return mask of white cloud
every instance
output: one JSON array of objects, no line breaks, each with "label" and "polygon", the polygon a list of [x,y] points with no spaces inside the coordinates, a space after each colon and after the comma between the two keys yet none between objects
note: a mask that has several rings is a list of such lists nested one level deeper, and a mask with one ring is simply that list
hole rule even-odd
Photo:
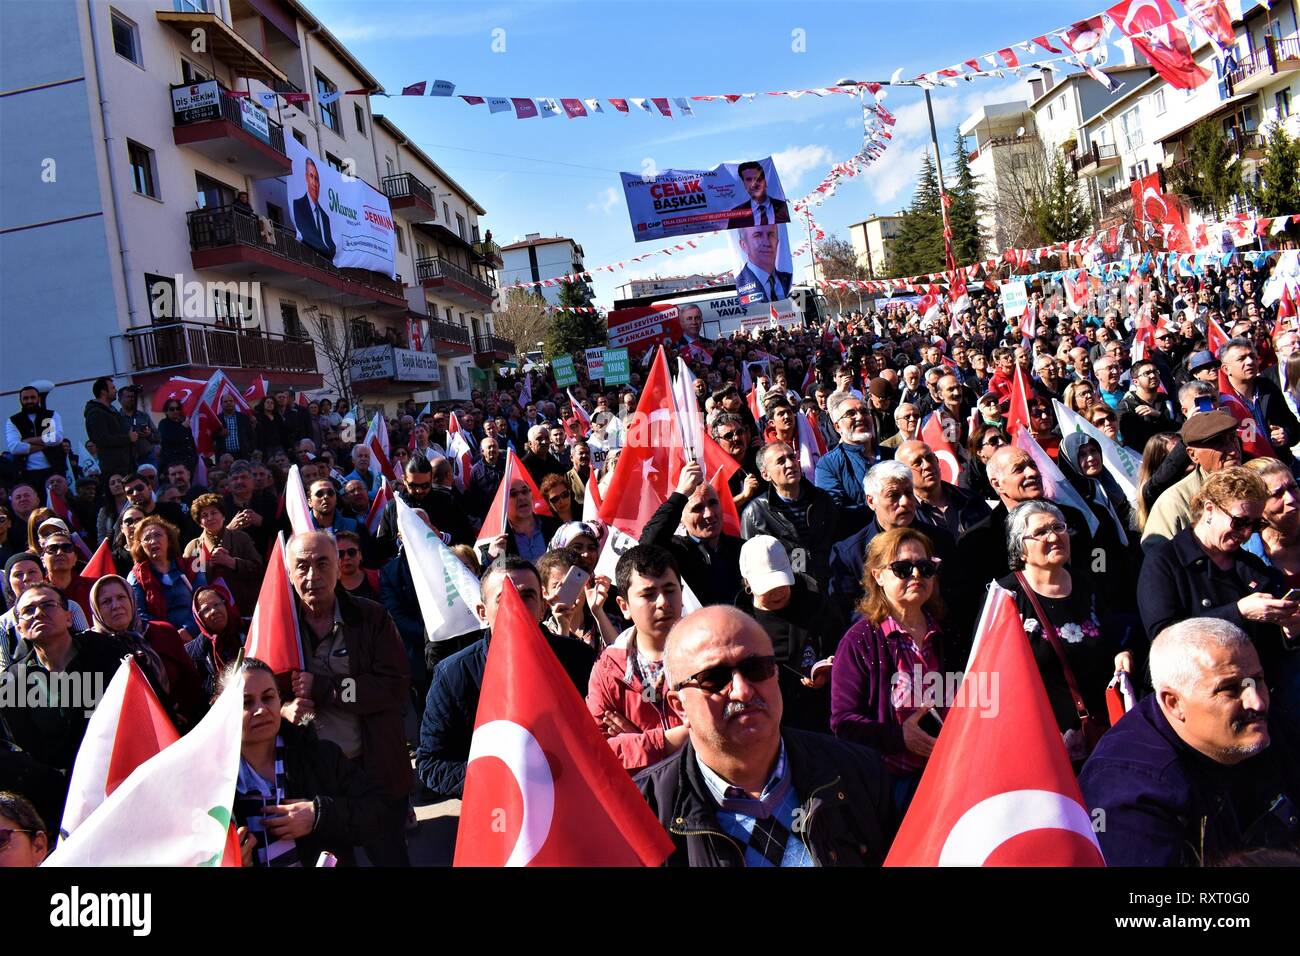
[{"label": "white cloud", "polygon": [[816,171],[823,174],[836,160],[829,147],[818,145],[805,145],[803,146],[791,146],[772,154],[778,173],[788,193],[791,187],[802,181],[809,172]]},{"label": "white cloud", "polygon": [[621,197],[617,190],[612,187],[608,187],[600,193],[596,201],[587,204],[587,209],[594,212],[599,211],[605,214],[609,214],[619,202]]},{"label": "white cloud", "polygon": [[[905,206],[920,170],[922,162],[927,150],[926,146],[918,146],[911,149],[900,150],[896,147],[890,150],[882,160],[868,172],[866,183],[880,212],[885,207],[892,209],[896,206]],[[896,204],[891,201],[903,194],[902,200]]]}]

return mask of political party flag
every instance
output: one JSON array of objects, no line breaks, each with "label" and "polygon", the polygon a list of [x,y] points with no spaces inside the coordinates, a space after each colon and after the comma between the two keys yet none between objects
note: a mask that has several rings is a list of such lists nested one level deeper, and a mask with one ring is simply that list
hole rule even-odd
[{"label": "political party flag", "polygon": [[369,509],[366,520],[367,531],[373,536],[377,533],[383,517],[386,505],[395,498],[386,477],[380,476],[380,483]]},{"label": "political party flag", "polygon": [[429,528],[406,502],[396,497],[397,522],[404,552],[409,563],[427,640],[436,642],[476,631],[484,626],[475,612],[481,596],[479,581],[434,531]]},{"label": "political party flag", "polygon": [[105,538],[99,544],[91,559],[85,565],[79,575],[81,579],[93,582],[104,576],[117,573],[111,550],[109,538]]},{"label": "political party flag", "polygon": [[1238,423],[1237,432],[1244,452],[1251,457],[1269,458],[1276,457],[1269,435],[1262,429],[1243,398],[1232,385],[1225,369],[1221,366],[1218,373],[1220,393],[1220,408],[1231,413]]},{"label": "political party flag", "polygon": [[822,456],[827,453],[826,440],[819,426],[816,412],[806,412],[801,410],[798,414],[797,425],[798,451],[802,473],[809,482],[814,482],[816,465]]},{"label": "political party flag", "polygon": [[1207,316],[1206,329],[1207,348],[1217,360],[1219,356],[1219,351],[1228,341],[1228,337],[1218,322],[1212,316]]},{"label": "political party flag", "polygon": [[295,598],[288,576],[285,538],[281,532],[271,551],[250,626],[246,644],[246,655],[264,661],[276,675],[305,670],[305,658],[299,629]]},{"label": "political party flag", "polygon": [[958,424],[948,419],[938,410],[928,415],[920,432],[920,438],[938,458],[942,480],[953,485],[957,484],[960,468],[960,463],[953,442],[947,437],[945,424],[951,421],[951,427],[955,431]]},{"label": "political party flag", "polygon": [[593,722],[588,710],[509,580],[505,580],[493,630],[469,753],[454,862],[458,866],[659,866],[672,853],[673,844]]},{"label": "political party flag", "polygon": [[1012,443],[1029,454],[1039,472],[1043,487],[1044,497],[1053,502],[1073,508],[1081,513],[1088,525],[1091,534],[1096,535],[1099,525],[1098,519],[1091,508],[1064,476],[1056,464],[1039,445],[1030,432],[1029,427],[1019,427],[1012,433]]},{"label": "political party flag", "polygon": [[516,98],[512,97],[510,100],[514,107],[516,117],[520,119],[536,117],[538,114],[538,109],[536,104],[533,100],[526,98]]},{"label": "political party flag", "polygon": [[1028,387],[1022,367],[1016,362],[1010,397],[1010,404],[1005,424],[1008,435],[1013,435],[1017,427],[1028,427],[1030,423],[1030,417],[1028,403]]},{"label": "political party flag", "polygon": [[1097,441],[1102,450],[1103,463],[1107,472],[1116,480],[1132,507],[1136,507],[1138,486],[1137,481],[1142,457],[1114,441],[1094,425],[1053,398],[1053,405],[1057,418],[1060,432],[1064,436],[1076,431],[1081,431]]},{"label": "political party flag", "polygon": [[969,663],[912,801],[887,856],[884,866],[1101,866],[1105,864],[1011,592],[992,585],[982,613]]},{"label": "political party flag", "polygon": [[590,470],[585,490],[582,515],[582,521],[587,522],[598,520],[602,499],[597,478],[596,470],[593,466]]},{"label": "political party flag", "polygon": [[301,478],[299,467],[296,463],[290,470],[285,487],[285,508],[294,534],[301,534],[316,530],[314,519],[308,503],[307,494]]},{"label": "political party flag", "polygon": [[420,81],[402,88],[401,95],[406,96],[424,96],[427,85],[427,81]]},{"label": "political party flag", "polygon": [[553,511],[543,497],[537,485],[512,448],[507,448],[505,465],[502,478],[492,502],[486,514],[475,543],[476,548],[489,544],[495,538],[508,532],[509,527],[508,518],[510,502],[510,487],[515,480],[527,483],[532,495],[534,514],[554,517]]},{"label": "political party flag", "polygon": [[134,657],[124,657],[90,718],[72,770],[60,831],[65,836],[78,828],[89,816],[137,767],[175,741],[180,736]]},{"label": "political party flag", "polygon": [[242,739],[243,675],[229,682],[205,717],[184,736],[141,763],[82,821],[73,834],[61,842],[43,865],[53,867],[106,866],[216,866],[229,859],[231,811],[239,769]]},{"label": "political party flag", "polygon": [[569,98],[562,98],[558,101],[569,119],[587,116],[587,111],[581,99]]},{"label": "political party flag", "polygon": [[489,96],[487,99],[490,113],[506,112],[511,110],[511,99],[505,97]]}]

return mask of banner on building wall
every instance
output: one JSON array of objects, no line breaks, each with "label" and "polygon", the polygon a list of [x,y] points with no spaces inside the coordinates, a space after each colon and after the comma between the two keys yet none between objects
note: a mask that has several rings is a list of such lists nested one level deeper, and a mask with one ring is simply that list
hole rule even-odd
[{"label": "banner on building wall", "polygon": [[288,203],[298,239],[332,262],[336,268],[359,268],[381,273],[395,279],[395,232],[388,198],[358,178],[345,176],[318,158],[292,137],[286,137],[285,146],[293,168],[287,180]]},{"label": "banner on building wall", "polygon": [[171,92],[174,117],[183,122],[189,122],[217,118],[220,114],[220,90],[216,80],[208,80],[197,84],[176,86],[172,87]]},{"label": "banner on building wall", "polygon": [[762,160],[722,164],[708,170],[664,170],[640,173],[620,172],[635,240],[639,242],[725,229],[733,229],[765,223],[790,223],[789,205],[772,159],[768,157]]},{"label": "banner on building wall", "polygon": [[1162,193],[1159,171],[1132,181],[1131,188],[1132,193],[1134,225],[1140,238],[1150,243],[1157,243],[1163,251],[1186,252],[1194,251],[1188,231],[1188,211],[1182,199],[1178,195]]}]

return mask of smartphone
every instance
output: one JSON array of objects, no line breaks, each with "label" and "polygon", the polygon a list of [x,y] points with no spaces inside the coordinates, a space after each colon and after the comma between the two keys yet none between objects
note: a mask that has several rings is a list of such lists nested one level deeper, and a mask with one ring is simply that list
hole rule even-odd
[{"label": "smartphone", "polygon": [[551,603],[571,606],[575,604],[590,576],[584,569],[575,565],[568,571]]},{"label": "smartphone", "polygon": [[1300,601],[1300,588],[1292,588],[1280,598],[1285,601]]},{"label": "smartphone", "polygon": [[934,710],[929,711],[918,721],[917,726],[931,736],[937,738],[942,728],[942,720]]},{"label": "smartphone", "polygon": [[1200,396],[1195,399],[1195,404],[1198,412],[1208,412],[1214,409],[1212,397],[1206,396]]}]

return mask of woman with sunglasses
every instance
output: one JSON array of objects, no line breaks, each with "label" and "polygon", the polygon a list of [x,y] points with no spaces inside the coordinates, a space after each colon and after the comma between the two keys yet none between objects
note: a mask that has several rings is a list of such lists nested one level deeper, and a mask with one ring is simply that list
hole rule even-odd
[{"label": "woman with sunglasses", "polygon": [[168,468],[175,463],[184,463],[192,476],[195,472],[198,456],[197,450],[189,422],[184,418],[181,404],[175,400],[167,400],[164,406],[165,417],[161,422],[158,430],[160,442],[159,461],[160,472],[165,475]]},{"label": "woman with sunglasses", "polygon": [[986,467],[989,460],[998,449],[1010,443],[1004,429],[999,425],[981,421],[973,427],[967,442],[967,449],[970,454],[968,471],[969,475],[970,489],[976,496],[988,500],[992,500],[997,498],[988,481]]},{"label": "woman with sunglasses", "polygon": [[1056,417],[1051,403],[1041,398],[1031,398],[1028,404],[1030,433],[1036,442],[1053,461],[1058,460],[1061,437],[1057,430]]},{"label": "woman with sunglasses", "polygon": [[188,560],[202,559],[208,582],[224,581],[232,596],[239,614],[251,616],[260,592],[264,563],[251,538],[244,532],[226,527],[221,498],[212,492],[197,497],[191,504],[190,513],[201,529],[201,534],[185,546],[183,556]]},{"label": "woman with sunglasses", "polygon": [[546,476],[541,483],[540,489],[542,496],[561,523],[580,520],[581,514],[575,514],[575,502],[572,490],[566,475],[560,474],[552,474]]},{"label": "woman with sunglasses", "polygon": [[1072,762],[1078,763],[1085,759],[1106,725],[1105,688],[1117,671],[1134,672],[1132,651],[1122,650],[1121,632],[1110,620],[1090,578],[1081,569],[1070,570],[1071,548],[1070,532],[1061,510],[1045,500],[1031,500],[1018,505],[1007,517],[1008,560],[1014,571],[997,583],[1013,594],[1056,720]]},{"label": "woman with sunglasses", "polygon": [[49,850],[49,834],[45,824],[32,804],[20,794],[0,790],[0,868],[35,868],[43,862]]},{"label": "woman with sunglasses", "polygon": [[1287,587],[1300,587],[1300,490],[1290,469],[1282,462],[1273,458],[1256,458],[1242,466],[1260,477],[1267,487],[1268,497],[1262,514],[1263,526],[1243,547],[1280,572]]},{"label": "woman with sunglasses", "polygon": [[[8,608],[0,617],[0,673],[4,672],[18,655],[20,636],[17,629],[16,604],[21,594],[34,584],[44,581],[45,574],[39,553],[21,552],[8,557],[4,567],[3,592]],[[90,628],[85,614],[80,606],[70,600],[68,609],[72,614],[72,631],[82,631]]]},{"label": "woman with sunglasses", "polygon": [[133,598],[141,620],[146,624],[155,619],[164,620],[176,627],[185,642],[193,640],[199,629],[193,619],[192,603],[194,586],[207,583],[203,572],[194,570],[182,556],[177,528],[156,514],[142,519],[136,529],[132,551],[135,563],[127,578],[133,588]]},{"label": "woman with sunglasses", "polygon": [[913,528],[896,528],[875,536],[868,547],[862,581],[863,595],[857,608],[862,617],[844,634],[833,657],[831,676],[831,728],[835,736],[879,750],[894,780],[894,799],[901,814],[912,797],[935,740],[936,709],[941,720],[950,701],[926,699],[925,687],[943,683],[945,641],[940,619],[944,612],[937,576],[939,565],[929,538]]},{"label": "woman with sunglasses", "polygon": [[1192,500],[1191,525],[1148,549],[1138,584],[1138,604],[1148,638],[1154,638],[1164,627],[1193,615],[1223,618],[1242,628],[1253,640],[1266,674],[1271,676],[1284,651],[1283,638],[1288,634],[1300,634],[1300,602],[1281,598],[1288,591],[1280,571],[1244,549],[1245,543],[1262,528],[1270,491],[1263,478],[1244,467],[1234,466],[1210,474]]}]

